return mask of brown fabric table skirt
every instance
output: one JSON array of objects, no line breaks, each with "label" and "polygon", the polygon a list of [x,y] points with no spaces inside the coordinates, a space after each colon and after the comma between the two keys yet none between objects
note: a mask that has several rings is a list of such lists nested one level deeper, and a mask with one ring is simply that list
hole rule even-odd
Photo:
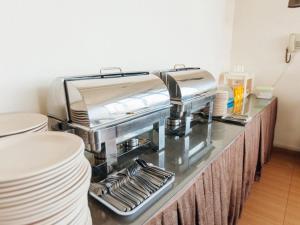
[{"label": "brown fabric table skirt", "polygon": [[241,134],[222,154],[219,158],[212,163],[204,172],[197,177],[195,179],[187,188],[172,199],[171,203],[159,212],[149,221],[145,224],[152,225],[215,225],[231,225],[236,224],[240,214],[241,196],[242,190],[243,160],[244,138],[244,134]]},{"label": "brown fabric table skirt", "polygon": [[255,179],[257,164],[259,158],[260,140],[260,115],[258,114],[246,125],[245,130],[244,151],[243,173],[243,179],[242,197],[241,211],[243,207],[243,204],[248,196]]},{"label": "brown fabric table skirt", "polygon": [[260,115],[260,149],[259,158],[257,168],[257,177],[259,178],[261,175],[261,171],[263,167],[263,165],[269,161],[270,160],[273,147],[274,136],[277,114],[278,101],[276,97],[259,115]]}]

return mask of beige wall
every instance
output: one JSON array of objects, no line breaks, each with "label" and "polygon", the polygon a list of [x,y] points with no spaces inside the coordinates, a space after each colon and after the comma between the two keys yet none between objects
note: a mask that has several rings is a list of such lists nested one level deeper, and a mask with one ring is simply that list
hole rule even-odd
[{"label": "beige wall", "polygon": [[8,0],[0,2],[0,112],[21,111],[38,111],[46,113],[46,102],[47,88],[54,77],[61,75],[93,74],[98,73],[100,67],[120,66],[128,70],[156,69],[167,68],[177,63],[200,66],[212,72],[217,76],[221,71],[226,70],[230,67],[230,55],[233,20],[234,0],[163,0],[121,0],[90,0],[86,1],[68,0]]},{"label": "beige wall", "polygon": [[275,94],[279,99],[279,104],[278,121],[276,130],[275,145],[295,150],[300,150],[300,56],[300,52],[295,56],[290,65],[287,66],[284,62],[285,49],[287,46],[289,33],[294,32],[300,33],[300,8],[292,9],[287,8],[288,0],[238,0],[236,3],[233,38],[232,65],[237,64],[244,64],[246,68],[256,74],[256,85],[272,85],[283,71],[284,77],[278,83],[275,90]]}]

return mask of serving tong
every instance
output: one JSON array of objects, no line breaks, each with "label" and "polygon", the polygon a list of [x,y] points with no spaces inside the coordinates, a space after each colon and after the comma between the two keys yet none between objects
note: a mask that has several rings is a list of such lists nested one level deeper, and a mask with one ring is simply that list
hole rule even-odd
[{"label": "serving tong", "polygon": [[132,165],[127,168],[108,176],[107,178],[97,183],[91,183],[90,192],[96,195],[104,200],[117,209],[122,212],[128,212],[134,209],[141,204],[147,199],[152,197],[154,193],[163,187],[175,174],[172,172],[167,171],[148,163],[141,159],[136,159]]}]

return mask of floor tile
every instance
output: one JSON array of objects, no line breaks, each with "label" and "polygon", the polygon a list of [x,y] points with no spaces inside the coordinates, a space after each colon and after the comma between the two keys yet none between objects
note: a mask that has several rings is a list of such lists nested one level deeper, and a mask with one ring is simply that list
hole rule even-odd
[{"label": "floor tile", "polygon": [[254,214],[255,216],[259,216],[263,218],[266,218],[266,220],[275,222],[278,221],[283,221],[284,219],[285,207],[287,201],[287,197],[285,198],[280,198],[282,197],[277,198],[273,196],[271,195],[273,194],[267,194],[264,192],[254,191],[249,197],[245,210],[245,212]]},{"label": "floor tile", "polygon": [[277,165],[269,165],[268,167],[264,167],[263,169],[263,173],[266,174],[276,174],[280,176],[291,176],[293,172],[294,168],[281,167]]},{"label": "floor tile", "polygon": [[262,176],[259,182],[255,182],[251,190],[243,211],[241,218],[238,224],[243,225],[300,225],[300,155],[296,155],[295,153],[281,152],[274,152],[270,162],[265,165],[262,172]]},{"label": "floor tile", "polygon": [[261,213],[257,213],[249,211],[245,211],[241,219],[238,224],[239,225],[282,225],[282,223],[281,221],[277,221],[273,219],[271,219],[265,216],[260,214]]},{"label": "floor tile", "polygon": [[289,197],[289,199],[286,211],[285,219],[284,224],[287,225],[300,225],[300,196],[297,197],[292,194]]}]

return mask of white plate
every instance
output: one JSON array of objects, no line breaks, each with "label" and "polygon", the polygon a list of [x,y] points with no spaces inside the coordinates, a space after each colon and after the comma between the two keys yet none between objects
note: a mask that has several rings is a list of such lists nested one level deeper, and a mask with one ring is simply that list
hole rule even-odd
[{"label": "white plate", "polygon": [[0,137],[4,136],[11,135],[29,130],[36,128],[48,122],[48,118],[44,115],[36,113],[7,113],[3,114],[0,114],[0,125],[1,123],[0,130]]},{"label": "white plate", "polygon": [[87,181],[91,168],[89,163],[85,158],[83,162],[83,163],[78,173],[72,177],[68,180],[62,180],[60,184],[60,186],[55,187],[55,192],[54,190],[49,192],[49,195],[44,196],[44,192],[41,197],[37,196],[37,198],[32,200],[25,203],[18,204],[14,204],[11,206],[6,207],[5,204],[3,208],[0,204],[0,213],[3,212],[8,212],[8,214],[13,210],[11,209],[18,210],[24,210],[26,211],[28,207],[34,207],[38,204],[43,203],[47,200],[51,201],[54,199],[52,198],[57,198],[62,197],[58,195],[62,195],[70,192],[70,189],[80,188]]},{"label": "white plate", "polygon": [[72,121],[83,122],[87,123],[90,122],[89,119],[82,119],[76,118],[72,118]]},{"label": "white plate", "polygon": [[227,110],[225,109],[220,109],[218,110],[213,110],[213,113],[222,112],[227,112]]},{"label": "white plate", "polygon": [[221,111],[214,111],[213,114],[215,114],[226,113],[228,111],[224,110],[219,110]]},{"label": "white plate", "polygon": [[78,102],[74,102],[70,104],[70,109],[74,111],[81,111],[85,112],[87,111],[86,104],[82,101],[76,101]]},{"label": "white plate", "polygon": [[81,176],[86,170],[86,166],[84,162],[78,165],[78,168],[74,168],[67,174],[58,178],[45,183],[42,185],[34,185],[26,189],[22,189],[18,191],[12,192],[7,193],[0,195],[0,208],[11,207],[15,205],[19,205],[34,201],[38,199],[45,198],[49,198],[59,192],[63,192],[67,185],[77,181],[79,176]]},{"label": "white plate", "polygon": [[83,119],[81,118],[86,119],[88,119],[90,117],[86,114],[80,114],[76,113],[75,115],[75,113],[71,113],[71,118],[78,118]]},{"label": "white plate", "polygon": [[72,110],[71,108],[71,114],[78,115],[88,115],[88,112],[86,111],[82,111]]},{"label": "white plate", "polygon": [[0,183],[0,192],[1,194],[7,192],[14,191],[25,188],[29,187],[29,186],[41,184],[45,182],[47,182],[58,177],[62,175],[74,167],[75,163],[77,165],[82,159],[84,157],[84,153],[82,152],[78,152],[80,153],[76,156],[69,162],[61,166],[41,174],[27,178],[9,182],[4,183]]},{"label": "white plate", "polygon": [[226,105],[228,101],[226,100],[228,99],[224,100],[215,101],[215,104],[225,104],[226,102]]},{"label": "white plate", "polygon": [[[88,211],[88,207],[85,203],[81,209],[81,210],[77,215],[73,217],[72,221],[70,221],[70,224],[75,225],[81,225],[85,224],[89,212]],[[65,224],[67,224],[66,222]]]},{"label": "white plate", "polygon": [[47,130],[48,128],[48,123],[47,123],[42,126],[40,126],[34,129],[27,131],[25,132],[35,132],[43,130]]},{"label": "white plate", "polygon": [[55,215],[56,215],[62,211],[67,207],[69,207],[72,205],[73,205],[79,201],[80,197],[79,195],[78,198],[74,198],[73,200],[69,202],[65,202],[64,205],[57,205],[54,207],[50,209],[44,210],[43,212],[39,212],[35,214],[27,215],[16,218],[0,218],[0,224],[9,224],[13,225],[18,224],[32,224],[33,222],[46,220],[47,219]]},{"label": "white plate", "polygon": [[[67,167],[63,170],[56,174],[50,177],[46,176],[41,180],[33,180],[29,182],[17,184],[18,185],[2,188],[0,188],[1,192],[0,193],[0,199],[6,197],[11,197],[17,195],[21,195],[25,194],[30,191],[34,191],[37,189],[41,189],[48,185],[52,183],[57,182],[61,179],[72,174],[73,174],[73,170],[79,171],[81,168],[78,166],[80,166],[80,160],[78,160],[78,162],[73,164],[69,167]],[[74,166],[79,167],[79,168],[74,169]]]},{"label": "white plate", "polygon": [[91,217],[89,207],[86,207],[84,215],[81,216],[81,221],[80,219],[79,223],[76,224],[81,225],[87,224],[85,223],[88,221],[88,217]]},{"label": "white plate", "polygon": [[85,225],[92,225],[93,224],[91,214],[89,209],[89,214],[86,222]]},{"label": "white plate", "polygon": [[25,217],[35,216],[43,213],[50,210],[61,210],[61,207],[64,207],[66,203],[73,201],[74,199],[82,196],[86,194],[88,190],[90,183],[91,168],[88,165],[86,172],[83,176],[79,178],[79,180],[68,187],[65,191],[61,193],[59,192],[54,196],[49,199],[48,198],[44,198],[34,201],[30,203],[20,205],[13,207],[2,209],[0,211],[1,216],[0,220],[4,221],[5,220],[10,220],[15,219],[13,220],[21,219]]},{"label": "white plate", "polygon": [[54,224],[58,225],[60,224],[64,225],[66,224],[70,224],[70,221],[74,220],[79,213],[87,207],[87,201],[88,201],[86,196],[82,196],[81,198],[74,203],[65,207],[62,211],[44,220],[39,222],[39,225],[43,225]]},{"label": "white plate", "polygon": [[0,139],[2,138],[13,137],[11,136],[22,135],[28,133],[40,132],[44,132],[48,131],[48,124],[46,124],[40,127],[36,128],[35,128],[31,130],[29,130],[22,132],[11,135],[5,136],[0,137]]},{"label": "white plate", "polygon": [[88,118],[88,114],[82,113],[72,113],[71,111],[71,116],[76,117],[83,118],[81,117]]},{"label": "white plate", "polygon": [[[48,221],[46,220],[50,220],[49,222],[54,219],[56,220],[67,215],[71,211],[75,210],[78,206],[78,204],[82,204],[83,200],[86,197],[83,195],[78,195],[78,196],[70,201],[65,201],[63,204],[59,205],[55,205],[55,207],[43,211],[43,212],[25,216],[17,218],[18,219],[14,218],[5,219],[1,217],[0,220],[0,224],[10,225],[21,224],[32,224],[35,222],[39,221],[39,224],[49,225]],[[51,219],[51,217],[55,217],[53,218]]]},{"label": "white plate", "polygon": [[71,117],[73,118],[71,118],[73,123],[73,121],[82,122],[89,122],[89,119],[83,119]]},{"label": "white plate", "polygon": [[84,120],[89,121],[89,120],[88,116],[73,116],[75,115],[71,116],[72,120]]},{"label": "white plate", "polygon": [[226,106],[228,105],[223,104],[225,105],[217,105],[213,108],[215,109],[228,107]]},{"label": "white plate", "polygon": [[225,103],[221,103],[215,104],[214,105],[215,108],[220,107],[228,106],[227,105],[227,103],[223,102]]},{"label": "white plate", "polygon": [[0,139],[0,184],[4,182],[13,181],[38,175],[56,168],[70,161],[80,152],[84,152],[84,145],[82,139],[75,135],[61,132],[44,132],[42,133],[33,133]]}]

